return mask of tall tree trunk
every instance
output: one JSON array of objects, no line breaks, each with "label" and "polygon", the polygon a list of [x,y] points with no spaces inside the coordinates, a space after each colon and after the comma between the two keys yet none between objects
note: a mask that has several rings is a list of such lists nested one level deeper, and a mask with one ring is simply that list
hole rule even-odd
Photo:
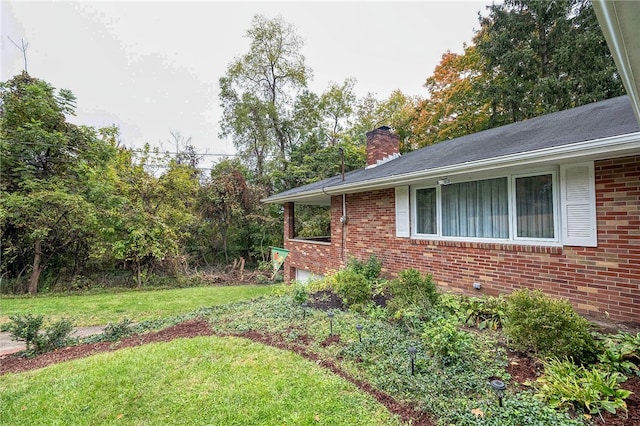
[{"label": "tall tree trunk", "polygon": [[40,238],[35,241],[35,253],[32,268],[31,274],[28,287],[29,294],[36,295],[38,290],[38,285],[39,277],[43,268],[41,263],[42,259],[42,255],[41,246],[42,242]]},{"label": "tall tree trunk", "polygon": [[137,287],[140,288],[142,287],[141,274],[141,263],[139,259],[137,257],[135,261],[136,275]]}]

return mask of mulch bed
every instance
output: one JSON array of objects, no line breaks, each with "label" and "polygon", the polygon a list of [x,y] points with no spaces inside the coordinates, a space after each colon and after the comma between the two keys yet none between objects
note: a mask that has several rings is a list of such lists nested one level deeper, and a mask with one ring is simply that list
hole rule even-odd
[{"label": "mulch bed", "polygon": [[[300,336],[293,342],[286,340],[283,336],[263,334],[256,331],[250,331],[240,334],[224,334],[214,333],[207,321],[203,319],[189,321],[155,332],[127,337],[118,342],[105,342],[85,344],[63,348],[31,358],[20,357],[14,354],[0,356],[0,375],[37,369],[53,364],[129,347],[134,347],[150,343],[170,341],[174,339],[213,335],[241,337],[284,350],[293,351],[352,383],[361,390],[371,395],[379,402],[386,406],[389,411],[401,417],[403,421],[416,426],[427,426],[436,425],[435,421],[412,405],[400,402],[389,395],[373,388],[370,384],[351,376],[330,360],[325,359],[308,349],[309,336]],[[620,386],[634,393],[626,400],[628,413],[620,412],[616,415],[603,413],[602,418],[607,426],[640,425],[640,377],[633,376]],[[535,380],[541,373],[541,366],[528,357],[515,353],[509,353],[510,362],[507,370],[513,381],[520,383]],[[327,346],[340,342],[340,335],[332,335],[320,344]],[[594,421],[598,424],[602,424],[602,419],[594,415]],[[330,305],[336,301],[318,301],[318,305],[325,302]]]}]

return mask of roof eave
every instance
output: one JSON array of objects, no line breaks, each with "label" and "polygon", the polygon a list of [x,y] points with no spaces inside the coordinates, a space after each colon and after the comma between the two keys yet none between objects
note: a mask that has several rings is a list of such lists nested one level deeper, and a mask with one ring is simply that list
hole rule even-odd
[{"label": "roof eave", "polygon": [[402,185],[412,184],[426,179],[435,178],[463,173],[482,172],[518,166],[568,162],[574,162],[615,157],[640,153],[640,132],[626,134],[538,150],[492,158],[471,162],[390,176],[373,180],[367,180],[350,184],[343,184],[324,187],[320,190],[305,191],[280,197],[276,195],[261,201],[276,204],[287,202],[305,203],[305,201],[313,201],[313,204],[318,204],[318,200],[323,199],[327,200],[324,204],[329,204],[331,195],[337,195],[381,189]]},{"label": "roof eave", "polygon": [[640,81],[640,9],[635,2],[612,0],[593,0],[592,4],[607,44],[615,62],[624,86],[629,96],[637,120],[640,125],[640,95],[639,91]]}]

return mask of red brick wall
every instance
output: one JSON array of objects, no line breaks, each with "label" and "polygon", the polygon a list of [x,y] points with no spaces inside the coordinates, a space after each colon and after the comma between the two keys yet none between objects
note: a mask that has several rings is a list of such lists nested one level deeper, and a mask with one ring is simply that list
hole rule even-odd
[{"label": "red brick wall", "polygon": [[[640,322],[640,156],[595,162],[597,212],[598,218],[598,247],[544,247],[513,244],[467,243],[395,238],[395,191],[390,189],[346,196],[348,223],[345,230],[344,251],[342,247],[342,229],[339,219],[342,214],[342,198],[337,196],[332,198],[332,243],[328,245],[288,241],[286,247],[290,249],[289,267],[298,267],[320,273],[338,269],[345,258],[352,256],[365,261],[372,253],[383,262],[383,275],[388,278],[394,277],[402,269],[415,268],[432,275],[443,290],[476,294],[490,294],[507,293],[519,288],[540,289],[549,295],[568,299],[580,312],[598,315],[609,315],[612,319]],[[472,288],[474,282],[480,282],[483,288],[479,291]]]}]

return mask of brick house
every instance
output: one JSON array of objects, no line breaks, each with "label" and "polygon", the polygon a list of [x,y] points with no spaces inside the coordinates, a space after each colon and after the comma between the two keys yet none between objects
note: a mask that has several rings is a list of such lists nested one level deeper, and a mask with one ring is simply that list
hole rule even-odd
[{"label": "brick house", "polygon": [[[478,294],[508,293],[522,287],[541,289],[549,295],[568,299],[580,312],[640,322],[640,130],[628,97],[623,96],[450,140],[402,155],[398,153],[399,141],[389,128],[383,127],[367,133],[367,167],[274,195],[265,202],[284,204],[285,248],[289,250],[284,272],[286,281],[324,275],[343,266],[351,256],[364,261],[373,254],[383,263],[382,275],[390,279],[401,270],[412,268],[431,274],[442,290]],[[294,229],[295,204],[330,205],[331,234],[329,239],[297,238]]]},{"label": "brick house", "polygon": [[[540,289],[551,296],[568,299],[580,312],[640,323],[640,125],[640,8],[636,2],[613,0],[593,0],[593,7],[628,95],[453,139],[400,156],[397,137],[385,126],[367,134],[367,167],[274,195],[263,201],[284,204],[284,247],[290,251],[284,265],[285,280],[303,280],[341,268],[351,256],[365,261],[372,254],[383,262],[382,275],[389,278],[410,267],[432,275],[442,290],[474,294],[501,294],[520,288]],[[298,238],[295,233],[295,205],[329,206],[331,233],[329,238]]]}]

